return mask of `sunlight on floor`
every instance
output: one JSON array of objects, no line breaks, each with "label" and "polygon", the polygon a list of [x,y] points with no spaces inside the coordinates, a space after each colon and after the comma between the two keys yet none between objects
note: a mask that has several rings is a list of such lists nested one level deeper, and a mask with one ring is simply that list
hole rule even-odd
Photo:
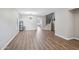
[{"label": "sunlight on floor", "polygon": [[39,25],[37,28],[37,31],[42,31],[41,27]]},{"label": "sunlight on floor", "polygon": [[40,39],[40,36],[41,38],[43,34],[41,33],[43,32],[40,26],[38,26],[37,29],[36,33],[36,37]]}]

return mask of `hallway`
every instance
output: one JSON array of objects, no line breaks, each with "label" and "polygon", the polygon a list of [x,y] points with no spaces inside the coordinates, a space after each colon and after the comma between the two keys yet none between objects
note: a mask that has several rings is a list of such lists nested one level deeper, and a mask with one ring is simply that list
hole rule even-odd
[{"label": "hallway", "polygon": [[[6,9],[1,8],[0,11],[0,20],[1,18],[0,23],[0,49],[3,50],[3,49],[8,50],[78,50],[79,48],[79,26],[78,28],[79,22],[79,9],[63,8],[55,9],[57,8],[12,8],[14,9],[10,8],[11,9],[7,8],[4,8]],[[68,39],[72,39],[73,40],[68,40]],[[38,27],[39,25],[40,27]],[[41,27],[41,29],[39,28]],[[55,31],[55,35],[54,33]],[[57,35],[59,36],[56,36]],[[64,38],[61,38],[62,37]],[[78,40],[75,40],[76,39]]]}]

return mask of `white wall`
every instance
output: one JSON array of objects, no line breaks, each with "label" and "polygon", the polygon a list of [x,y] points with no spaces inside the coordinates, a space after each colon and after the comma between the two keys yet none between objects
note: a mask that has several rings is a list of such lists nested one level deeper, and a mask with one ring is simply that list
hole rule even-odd
[{"label": "white wall", "polygon": [[41,22],[41,28],[43,28],[44,27],[46,23],[44,22],[46,21],[45,16],[33,16],[33,18],[31,19],[29,19],[28,15],[22,15],[21,13],[20,17],[20,21],[21,19],[24,23],[25,29],[28,30],[37,30],[37,23],[39,19]]},{"label": "white wall", "polygon": [[74,22],[74,37],[79,39],[79,9],[78,9],[74,11],[73,10]]},{"label": "white wall", "polygon": [[66,8],[61,8],[56,10],[55,11],[55,20],[56,18],[55,23],[55,29],[56,35],[58,35],[64,38],[68,39],[72,38],[74,33],[74,28],[73,30],[74,23],[73,25],[74,22],[72,13]]},{"label": "white wall", "polygon": [[7,8],[8,9],[4,8],[6,9],[2,8],[4,9],[1,8],[0,11],[0,49],[4,47],[8,42],[10,40],[18,33],[18,29],[17,20],[17,14],[15,9],[11,9]]},{"label": "white wall", "polygon": [[23,22],[24,20],[24,25],[27,31],[28,30],[35,30],[37,25],[36,22],[36,17],[34,17],[31,19],[28,18],[28,16],[23,16],[25,17],[22,17]]},{"label": "white wall", "polygon": [[40,16],[40,17],[42,20],[42,30],[46,25],[46,16]]}]

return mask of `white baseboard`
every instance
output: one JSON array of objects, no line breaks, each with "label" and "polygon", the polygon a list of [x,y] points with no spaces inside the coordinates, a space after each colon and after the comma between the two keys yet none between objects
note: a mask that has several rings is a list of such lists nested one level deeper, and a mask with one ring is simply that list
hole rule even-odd
[{"label": "white baseboard", "polygon": [[70,38],[73,39],[79,40],[79,38],[75,37]]},{"label": "white baseboard", "polygon": [[20,31],[17,31],[14,36],[12,36],[10,40],[7,42],[3,48],[0,49],[3,50],[9,45],[9,44],[16,36],[19,32]]},{"label": "white baseboard", "polygon": [[67,40],[69,39],[62,36],[55,33],[55,35],[56,35]]},{"label": "white baseboard", "polygon": [[75,39],[79,40],[79,38],[74,37],[68,38],[61,36],[62,35],[54,34],[56,35],[63,38],[67,40]]}]

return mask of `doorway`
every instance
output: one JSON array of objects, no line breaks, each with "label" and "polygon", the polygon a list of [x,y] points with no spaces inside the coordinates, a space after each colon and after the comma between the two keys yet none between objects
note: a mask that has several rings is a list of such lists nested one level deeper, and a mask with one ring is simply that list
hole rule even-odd
[{"label": "doorway", "polygon": [[55,32],[55,13],[51,13],[47,15],[46,16],[46,25],[50,24],[51,25],[50,30],[54,32]]},{"label": "doorway", "polygon": [[51,22],[51,32],[52,30],[55,34],[55,17],[54,17]]}]

